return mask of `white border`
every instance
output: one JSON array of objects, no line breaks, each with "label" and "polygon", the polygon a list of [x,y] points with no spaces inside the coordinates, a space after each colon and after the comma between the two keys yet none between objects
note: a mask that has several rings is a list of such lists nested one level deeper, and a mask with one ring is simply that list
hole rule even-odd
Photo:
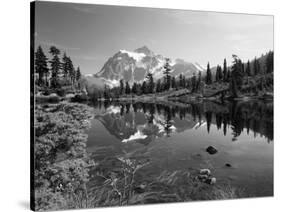
[{"label": "white border", "polygon": [[[0,211],[11,211],[15,212],[19,211],[28,210],[29,204],[29,94],[29,48],[29,1],[17,0],[7,0],[1,2],[1,34],[1,58],[0,78],[1,104],[0,114],[1,120],[1,135],[0,139],[1,149],[0,157],[1,169],[0,179],[1,185],[0,190],[1,198]],[[276,211],[276,208],[280,207],[280,181],[280,157],[281,155],[279,138],[281,134],[281,130],[277,130],[280,125],[280,100],[281,88],[280,45],[280,41],[281,37],[280,28],[281,15],[279,1],[269,0],[254,0],[256,1],[236,0],[231,1],[223,0],[144,0],[98,0],[87,1],[75,0],[71,1],[65,0],[67,2],[106,4],[164,8],[186,9],[212,11],[246,13],[257,14],[267,14],[274,15],[275,25],[275,98],[274,142],[275,158],[275,198],[262,198],[238,200],[200,202],[169,204],[161,204],[149,206],[126,207],[101,209],[89,209],[97,212],[102,211],[128,212],[132,210],[135,212],[143,212],[143,210],[153,210],[165,212],[172,211],[224,211],[233,212],[248,210],[255,211]]]}]

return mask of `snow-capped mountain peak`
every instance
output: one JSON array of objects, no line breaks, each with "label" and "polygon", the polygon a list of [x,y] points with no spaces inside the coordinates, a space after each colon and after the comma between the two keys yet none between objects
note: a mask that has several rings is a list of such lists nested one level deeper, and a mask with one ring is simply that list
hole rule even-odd
[{"label": "snow-capped mountain peak", "polygon": [[130,57],[131,57],[138,62],[142,60],[142,58],[146,56],[144,53],[132,52],[125,50],[120,50],[121,53],[126,54]]},{"label": "snow-capped mountain peak", "polygon": [[[109,58],[100,71],[94,76],[101,79],[111,87],[118,86],[119,82],[121,79],[125,82],[129,82],[131,85],[135,82],[142,82],[145,78],[148,73],[152,73],[155,80],[160,79],[164,76],[163,73],[163,67],[165,63],[165,57],[159,54],[156,54],[152,51],[146,46],[138,48],[133,51],[123,50],[118,51],[114,56]],[[170,63],[172,70],[170,75],[177,77],[181,74],[187,77],[191,77],[192,75],[204,70],[198,63],[193,63],[187,62],[181,59],[171,59]]]}]

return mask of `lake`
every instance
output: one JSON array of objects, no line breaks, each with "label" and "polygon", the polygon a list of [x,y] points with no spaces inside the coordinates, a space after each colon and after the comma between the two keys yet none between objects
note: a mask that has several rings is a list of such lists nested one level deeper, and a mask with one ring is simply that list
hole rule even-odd
[{"label": "lake", "polygon": [[[129,154],[133,155],[136,159],[149,161],[149,165],[142,169],[143,177],[158,175],[165,170],[170,171],[183,170],[190,171],[202,168],[208,168],[212,171],[212,175],[217,178],[217,185],[228,184],[243,189],[247,196],[273,196],[273,101],[244,101],[226,102],[222,103],[207,101],[195,102],[190,104],[178,102],[158,102],[154,103],[130,102],[98,102],[91,105],[94,109],[95,118],[91,120],[91,128],[87,132],[88,136],[87,151],[97,161],[101,161],[107,158],[118,157]],[[209,154],[206,150],[210,145],[219,151],[215,154]]]}]

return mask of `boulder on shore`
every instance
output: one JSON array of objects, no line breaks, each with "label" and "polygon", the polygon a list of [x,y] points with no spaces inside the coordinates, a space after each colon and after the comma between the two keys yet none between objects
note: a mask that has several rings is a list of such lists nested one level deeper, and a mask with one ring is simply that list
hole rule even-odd
[{"label": "boulder on shore", "polygon": [[214,185],[216,183],[216,179],[217,178],[214,177],[206,179],[205,183],[212,185]]},{"label": "boulder on shore", "polygon": [[227,163],[226,162],[225,167],[229,167],[229,168],[233,166],[229,163]]},{"label": "boulder on shore", "polygon": [[207,176],[211,175],[211,171],[208,169],[200,169],[199,174],[202,175],[209,175]]},{"label": "boulder on shore", "polygon": [[209,146],[206,150],[208,153],[212,155],[217,153],[219,151],[217,149],[212,146]]}]

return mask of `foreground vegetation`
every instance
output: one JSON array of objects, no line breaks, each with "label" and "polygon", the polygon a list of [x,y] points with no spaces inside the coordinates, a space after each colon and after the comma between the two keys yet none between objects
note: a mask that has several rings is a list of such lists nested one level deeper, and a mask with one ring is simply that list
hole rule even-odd
[{"label": "foreground vegetation", "polygon": [[90,109],[85,105],[70,103],[61,103],[55,104],[36,105],[35,112],[35,140],[34,144],[35,164],[35,171],[34,175],[35,181],[35,210],[54,210],[66,208],[73,208],[77,207],[82,196],[86,194],[86,183],[88,180],[88,175],[87,166],[89,162],[84,159],[86,154],[86,144],[87,138],[84,131],[89,125],[89,120],[91,116]]}]

